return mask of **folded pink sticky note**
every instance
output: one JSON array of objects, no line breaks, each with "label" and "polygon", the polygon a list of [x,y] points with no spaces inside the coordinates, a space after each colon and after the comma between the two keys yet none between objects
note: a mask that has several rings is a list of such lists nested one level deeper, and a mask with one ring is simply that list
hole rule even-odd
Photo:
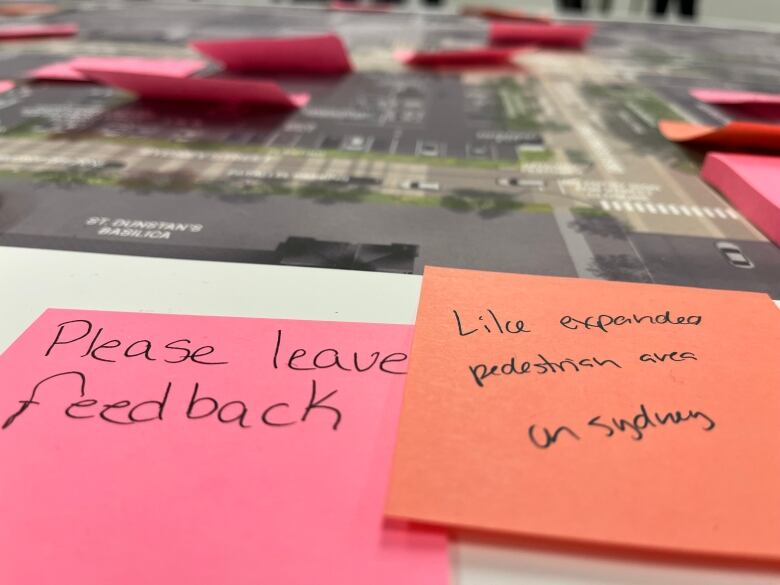
[{"label": "folded pink sticky note", "polygon": [[305,94],[288,94],[275,82],[238,79],[212,78],[175,78],[163,75],[154,75],[80,68],[78,70],[89,78],[109,86],[120,88],[134,94],[143,99],[203,102],[217,102],[235,104],[249,104],[275,108],[300,108],[308,102],[309,96]]},{"label": "folded pink sticky note", "polygon": [[164,75],[170,77],[187,77],[207,66],[207,62],[196,59],[149,58],[124,56],[84,56],[65,61],[49,64],[30,71],[26,74],[27,78],[37,80],[70,81],[77,81],[81,82],[90,81],[88,77],[78,70],[80,68],[94,70]]},{"label": "folded pink sticky note", "polygon": [[342,40],[335,34],[310,36],[200,40],[193,41],[190,45],[203,54],[223,64],[227,70],[243,72],[258,72],[284,74],[303,74],[336,75],[350,72],[352,68]]},{"label": "folded pink sticky note", "polygon": [[54,37],[73,36],[78,33],[78,25],[74,24],[41,24],[37,25],[17,25],[0,27],[0,40],[10,40],[31,38],[44,37]]},{"label": "folded pink sticky note", "polygon": [[13,81],[9,80],[0,80],[0,93],[4,93],[11,90],[15,87],[15,83]]},{"label": "folded pink sticky note", "polygon": [[563,48],[583,48],[595,30],[595,26],[590,24],[582,25],[552,24],[522,24],[507,22],[495,21],[490,23],[489,34],[490,43],[496,45],[518,45],[531,44],[541,46]]},{"label": "folded pink sticky note", "polygon": [[780,192],[777,187],[780,183],[780,157],[710,152],[706,158],[701,173],[702,178],[717,190],[774,243],[780,247]]},{"label": "folded pink sticky note", "polygon": [[512,56],[522,48],[477,47],[452,50],[426,51],[404,51],[400,50],[395,52],[395,57],[407,65],[423,67],[485,65],[506,63],[510,62]]},{"label": "folded pink sticky note", "polygon": [[716,89],[694,88],[689,91],[692,96],[703,102],[729,108],[736,109],[755,118],[769,118],[776,119],[780,118],[780,94],[724,90]]},{"label": "folded pink sticky note", "polygon": [[780,94],[715,89],[703,88],[692,88],[689,93],[698,100],[708,103],[726,105],[757,104],[780,104]]},{"label": "folded pink sticky note", "polygon": [[63,310],[47,310],[0,358],[0,543],[3,583],[18,585],[67,584],[90,585],[186,584],[229,585],[447,585],[447,542],[441,534],[383,521],[383,507],[411,336],[411,326]]}]

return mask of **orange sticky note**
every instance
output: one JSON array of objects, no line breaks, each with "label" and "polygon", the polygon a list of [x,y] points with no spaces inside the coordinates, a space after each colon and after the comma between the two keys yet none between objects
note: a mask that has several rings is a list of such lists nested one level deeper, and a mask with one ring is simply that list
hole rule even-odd
[{"label": "orange sticky note", "polygon": [[659,130],[663,136],[669,140],[694,148],[706,150],[772,152],[780,152],[780,124],[774,124],[734,121],[720,127],[715,127],[674,120],[659,120],[658,124]]},{"label": "orange sticky note", "polygon": [[429,267],[425,270],[386,511],[390,516],[469,529],[480,529],[611,546],[617,545],[701,555],[720,555],[780,560],[780,314],[766,294],[483,272]]},{"label": "orange sticky note", "polygon": [[58,12],[60,9],[56,4],[42,3],[30,3],[24,2],[22,3],[5,3],[0,6],[0,16],[7,16],[11,17],[22,16],[41,16]]}]

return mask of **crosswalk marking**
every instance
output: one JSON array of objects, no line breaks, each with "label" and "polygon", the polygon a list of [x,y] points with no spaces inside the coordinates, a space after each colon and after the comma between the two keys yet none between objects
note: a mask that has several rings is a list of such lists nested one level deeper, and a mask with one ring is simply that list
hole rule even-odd
[{"label": "crosswalk marking", "polygon": [[606,211],[614,211],[653,214],[670,215],[705,218],[704,217],[716,219],[739,219],[740,216],[731,208],[721,207],[712,207],[693,205],[684,205],[680,204],[619,201],[609,200],[600,200],[601,208]]}]

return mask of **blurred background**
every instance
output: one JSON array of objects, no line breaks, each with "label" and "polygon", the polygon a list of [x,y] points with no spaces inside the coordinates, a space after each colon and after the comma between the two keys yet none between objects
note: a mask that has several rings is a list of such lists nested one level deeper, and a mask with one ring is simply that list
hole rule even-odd
[{"label": "blurred background", "polygon": [[739,21],[749,23],[780,25],[780,1],[776,0],[522,0],[522,2],[502,0],[496,0],[495,4],[538,10],[567,15],[580,14],[589,16],[640,19],[650,19],[659,17],[657,11],[663,17],[674,20],[681,17],[685,18],[685,12],[693,12],[698,20],[715,24]]},{"label": "blurred background", "polygon": [[[411,9],[426,8],[438,8],[448,11],[457,11],[462,5],[494,7],[573,18],[579,17],[630,20],[640,20],[695,21],[711,26],[741,24],[769,28],[780,28],[780,0],[384,0],[389,3],[405,5]],[[220,0],[228,4],[242,3],[249,4],[250,0]],[[270,0],[276,4],[288,4],[286,0]],[[294,3],[309,3],[313,0],[299,0]]]}]

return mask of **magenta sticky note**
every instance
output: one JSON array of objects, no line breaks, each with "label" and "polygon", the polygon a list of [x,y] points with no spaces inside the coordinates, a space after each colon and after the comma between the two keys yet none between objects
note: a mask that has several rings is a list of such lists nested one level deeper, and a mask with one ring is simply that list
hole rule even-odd
[{"label": "magenta sticky note", "polygon": [[340,37],[334,34],[301,36],[256,38],[219,39],[206,39],[192,41],[191,46],[203,54],[221,63],[230,71],[271,73],[280,74],[338,75],[350,72],[352,68],[345,46]]},{"label": "magenta sticky note", "polygon": [[447,585],[447,545],[443,535],[383,520],[383,506],[411,336],[410,326],[127,313],[48,309],[0,358],[0,544],[3,582],[15,584],[137,585],[141,583],[216,585],[345,585]]},{"label": "magenta sticky note", "polygon": [[287,94],[276,82],[247,79],[217,78],[182,78],[125,71],[110,71],[102,69],[89,69],[81,67],[77,69],[92,80],[133,93],[142,99],[172,101],[214,102],[237,104],[248,104],[270,108],[294,109],[305,105],[309,99],[308,94]]},{"label": "magenta sticky note", "polygon": [[776,119],[780,118],[780,94],[703,88],[693,88],[688,92],[694,97],[703,102],[737,110],[755,118],[765,118]]},{"label": "magenta sticky note", "polygon": [[711,152],[706,157],[701,173],[701,178],[716,189],[775,244],[780,246],[780,193],[777,188],[780,183],[780,157]]},{"label": "magenta sticky note", "polygon": [[32,38],[59,37],[75,36],[78,32],[78,25],[69,23],[65,24],[38,24],[22,25],[4,26],[0,27],[0,40],[11,40]]},{"label": "magenta sticky note", "polygon": [[533,24],[496,21],[490,23],[489,32],[490,43],[494,45],[525,45],[529,44],[547,47],[558,48],[579,49],[583,48],[594,32],[596,27],[590,24]]},{"label": "magenta sticky note", "polygon": [[11,80],[0,80],[0,93],[4,93],[9,91],[15,88],[15,82]]},{"label": "magenta sticky note", "polygon": [[458,66],[471,66],[505,64],[510,62],[513,55],[523,49],[515,47],[507,48],[485,47],[472,47],[468,48],[430,51],[408,51],[400,50],[395,52],[395,57],[400,61],[410,66],[423,67]]},{"label": "magenta sticky note", "polygon": [[30,71],[25,76],[30,79],[53,81],[76,81],[83,82],[91,80],[78,69],[136,73],[167,76],[177,78],[187,77],[201,70],[207,66],[207,62],[197,59],[151,58],[124,56],[83,56],[64,61],[48,64]]}]

